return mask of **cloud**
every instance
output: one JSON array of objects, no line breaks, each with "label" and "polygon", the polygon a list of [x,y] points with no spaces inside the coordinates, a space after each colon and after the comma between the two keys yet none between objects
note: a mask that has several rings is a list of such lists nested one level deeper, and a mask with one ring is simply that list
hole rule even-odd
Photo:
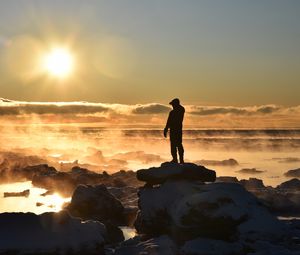
[{"label": "cloud", "polygon": [[135,114],[155,114],[166,113],[170,111],[170,107],[167,106],[162,104],[152,103],[153,104],[137,105],[136,105],[134,109],[131,111]]},{"label": "cloud", "polygon": [[243,115],[264,114],[269,114],[277,112],[281,110],[281,107],[274,105],[263,105],[261,106],[243,107],[223,106],[217,107],[219,106],[191,106],[190,110],[190,114],[199,115],[213,115],[222,114]]},{"label": "cloud", "polygon": [[129,114],[157,114],[169,112],[170,108],[162,104],[153,103],[141,105],[141,104],[136,105],[114,104],[93,103],[85,102],[35,102],[15,101],[7,99],[0,98],[0,115],[13,115],[36,114],[40,115],[47,114],[91,114],[104,113]]},{"label": "cloud", "polygon": [[[101,103],[79,102],[36,102],[16,101],[0,98],[0,115],[12,115],[35,114],[89,114],[106,113],[108,112],[122,114],[134,114],[138,115],[149,114],[165,114],[172,109],[168,106],[163,104],[155,103],[131,105],[121,104],[107,104]],[[300,106],[290,107],[286,108],[274,105],[267,105],[247,107],[219,106],[209,106],[187,105],[186,108],[188,114],[201,116],[210,115],[235,115],[239,116],[246,115],[256,115],[272,114],[276,113],[281,114],[300,114]]]},{"label": "cloud", "polygon": [[0,115],[13,115],[36,114],[40,115],[47,114],[91,114],[107,112],[112,109],[111,108],[102,104],[98,104],[82,102],[59,103],[59,102],[48,103],[36,102],[24,102],[12,101],[4,99],[0,99]]},{"label": "cloud", "polygon": [[[0,115],[2,123],[6,122],[17,121],[21,123],[30,121],[30,118],[36,118],[36,121],[41,121],[47,123],[90,123],[103,122],[119,124],[143,124],[164,125],[166,120],[167,114],[171,109],[168,105],[158,103],[138,104],[132,105],[124,104],[95,103],[82,101],[78,102],[34,102],[18,101],[0,98]],[[246,107],[222,106],[184,105],[186,110],[185,125],[193,126],[214,127],[253,127],[257,128],[264,127],[296,127],[300,125],[299,117],[300,115],[300,106],[285,107],[274,105],[250,106]]]}]

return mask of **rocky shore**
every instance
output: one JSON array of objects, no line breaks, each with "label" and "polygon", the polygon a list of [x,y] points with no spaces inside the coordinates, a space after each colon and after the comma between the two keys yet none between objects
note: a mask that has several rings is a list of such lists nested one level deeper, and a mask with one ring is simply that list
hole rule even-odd
[{"label": "rocky shore", "polygon": [[[28,213],[0,213],[0,254],[81,254],[136,255],[143,254],[156,255],[249,254],[300,254],[300,220],[279,220],[276,213],[299,212],[298,200],[300,188],[300,181],[294,178],[274,188],[265,186],[261,180],[253,178],[242,180],[229,176],[217,177],[215,171],[192,163],[180,164],[164,163],[159,167],[139,170],[135,173],[131,171],[120,171],[111,175],[104,173],[95,173],[86,169],[74,167],[69,172],[61,172],[47,165],[28,166],[18,171],[35,185],[53,191],[72,196],[71,202],[60,213],[46,213],[39,215]],[[122,226],[135,227],[136,237],[126,240],[121,230]]]}]

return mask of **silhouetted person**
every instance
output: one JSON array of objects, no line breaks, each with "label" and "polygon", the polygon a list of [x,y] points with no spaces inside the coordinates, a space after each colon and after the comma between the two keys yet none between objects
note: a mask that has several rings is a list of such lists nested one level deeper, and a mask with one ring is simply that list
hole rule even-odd
[{"label": "silhouetted person", "polygon": [[173,108],[173,109],[169,114],[167,122],[164,131],[164,137],[168,137],[167,136],[168,129],[170,129],[170,140],[172,160],[171,162],[178,163],[177,153],[177,149],[179,150],[178,151],[180,163],[184,163],[184,149],[182,143],[182,124],[184,116],[185,111],[184,107],[180,105],[180,102],[178,98],[174,98],[169,104],[171,104]]}]

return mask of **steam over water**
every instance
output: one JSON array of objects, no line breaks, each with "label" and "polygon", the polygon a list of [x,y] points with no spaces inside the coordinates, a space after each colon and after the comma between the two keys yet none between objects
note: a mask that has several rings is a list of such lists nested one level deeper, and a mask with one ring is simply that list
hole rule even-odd
[{"label": "steam over water", "polygon": [[[162,162],[170,160],[169,141],[162,136],[162,128],[126,127],[118,128],[87,126],[79,126],[29,125],[1,129],[1,151],[7,151],[23,153],[27,155],[35,155],[45,159],[45,163],[53,164],[58,170],[64,170],[64,163],[78,161],[78,163],[91,165],[92,170],[101,172],[105,170],[111,172],[123,169],[128,170],[136,170],[144,167],[157,166]],[[219,161],[231,158],[235,159],[240,165],[225,166],[221,164],[214,165],[204,164],[209,168],[216,170],[218,176],[236,176],[240,179],[252,177],[263,179],[265,184],[275,186],[288,179],[284,174],[288,170],[300,167],[300,129],[265,129],[261,130],[255,129],[193,129],[185,128],[184,133],[185,161],[215,160]],[[237,172],[244,168],[256,169],[252,173]]]}]

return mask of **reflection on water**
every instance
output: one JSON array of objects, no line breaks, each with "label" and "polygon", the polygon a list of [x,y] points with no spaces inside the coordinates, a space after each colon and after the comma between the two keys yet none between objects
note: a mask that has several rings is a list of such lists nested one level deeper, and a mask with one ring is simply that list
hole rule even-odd
[{"label": "reflection on water", "polygon": [[[32,186],[31,182],[17,182],[19,183],[3,184],[0,185],[0,212],[31,212],[39,214],[46,212],[56,212],[61,210],[64,203],[70,201],[70,198],[63,198],[58,194],[54,194],[45,196],[41,196],[41,194],[45,193],[47,190],[41,188],[37,188]],[[10,197],[4,198],[4,192],[20,192],[29,189],[30,193],[28,197]]]}]

